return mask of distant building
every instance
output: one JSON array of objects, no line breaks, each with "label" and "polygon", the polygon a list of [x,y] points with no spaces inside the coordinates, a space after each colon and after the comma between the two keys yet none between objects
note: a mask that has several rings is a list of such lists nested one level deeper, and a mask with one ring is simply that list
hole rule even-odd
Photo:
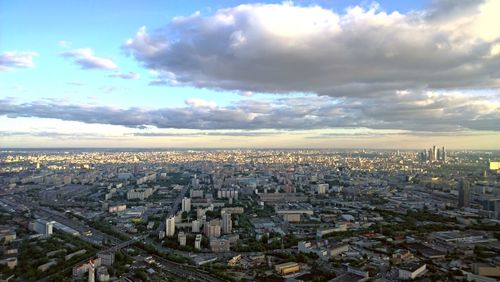
[{"label": "distant building", "polygon": [[114,264],[115,258],[115,254],[114,252],[104,251],[103,252],[99,252],[97,255],[101,260],[101,264],[105,266],[111,266]]},{"label": "distant building", "polygon": [[274,266],[276,272],[282,275],[286,275],[300,271],[300,267],[298,263],[294,262],[289,262],[280,264]]},{"label": "distant building", "polygon": [[175,232],[175,216],[172,216],[166,219],[166,223],[165,236],[170,237],[174,236]]},{"label": "distant building", "polygon": [[500,277],[500,265],[494,265],[483,263],[474,263],[472,267],[474,273],[478,275],[492,277]]},{"label": "distant building", "polygon": [[222,233],[226,234],[230,234],[232,231],[232,223],[231,214],[225,213],[223,214],[222,215]]},{"label": "distant building", "polygon": [[500,161],[490,161],[489,164],[489,169],[493,171],[495,171],[500,170]]},{"label": "distant building", "polygon": [[112,206],[108,208],[108,212],[111,213],[115,213],[126,210],[127,206],[125,205],[114,205],[116,206]]},{"label": "distant building", "polygon": [[181,204],[182,208],[182,212],[190,212],[191,210],[191,199],[186,197],[185,196],[182,200]]},{"label": "distant building", "polygon": [[324,184],[320,184],[316,185],[316,193],[319,194],[324,194],[328,192],[329,184],[325,183]]},{"label": "distant building", "polygon": [[419,276],[426,271],[426,265],[424,262],[423,264],[416,262],[412,263],[411,263],[404,265],[399,265],[398,268],[398,278],[404,280],[410,279],[414,279]]},{"label": "distant building", "polygon": [[186,234],[182,231],[178,233],[178,241],[180,246],[186,246]]},{"label": "distant building", "polygon": [[217,238],[211,237],[209,242],[211,251],[214,252],[229,252],[230,250],[230,241],[227,239]]},{"label": "distant building", "polygon": [[202,235],[201,234],[197,234],[195,238],[195,246],[194,244],[195,249],[200,250],[201,248]]},{"label": "distant building", "polygon": [[46,235],[44,236],[49,236],[53,234],[53,226],[55,222],[53,221],[47,221],[42,219],[38,219],[34,221],[32,225],[33,231],[37,232],[39,234]]},{"label": "distant building", "polygon": [[459,192],[458,203],[458,207],[469,207],[470,203],[471,185],[469,184],[471,183],[466,180],[462,179],[459,183]]},{"label": "distant building", "polygon": [[221,233],[221,227],[220,220],[214,219],[216,220],[212,220],[209,222],[205,223],[204,228],[204,232],[205,236],[209,237],[220,237]]},{"label": "distant building", "polygon": [[198,233],[200,232],[200,228],[201,224],[199,220],[193,220],[191,223],[191,232],[194,233]]}]

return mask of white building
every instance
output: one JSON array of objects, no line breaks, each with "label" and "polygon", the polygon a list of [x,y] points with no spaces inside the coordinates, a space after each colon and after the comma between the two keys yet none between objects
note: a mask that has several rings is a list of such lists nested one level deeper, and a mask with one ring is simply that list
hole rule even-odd
[{"label": "white building", "polygon": [[181,202],[182,208],[182,212],[190,212],[191,210],[191,199],[186,197],[185,196],[182,200],[182,204]]},{"label": "white building", "polygon": [[49,236],[53,234],[53,226],[55,222],[53,221],[47,221],[42,219],[38,219],[34,221],[33,226],[33,230],[38,233],[47,236]]},{"label": "white building", "polygon": [[201,234],[197,234],[195,238],[195,249],[200,250],[201,248],[202,235]]},{"label": "white building", "polygon": [[170,237],[174,236],[175,232],[175,216],[172,216],[166,219],[166,225],[165,236]]}]

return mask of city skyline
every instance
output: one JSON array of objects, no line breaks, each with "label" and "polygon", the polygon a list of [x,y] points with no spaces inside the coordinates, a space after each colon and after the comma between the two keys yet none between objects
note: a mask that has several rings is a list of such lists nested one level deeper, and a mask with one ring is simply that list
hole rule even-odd
[{"label": "city skyline", "polygon": [[0,0],[0,148],[254,148],[323,148],[424,149],[435,144],[451,149],[500,149],[500,75],[500,34],[499,25],[500,1],[421,1],[414,3],[347,1],[264,1],[257,3],[238,1],[191,1],[180,4],[151,1],[145,3],[38,1],[13,2]]}]

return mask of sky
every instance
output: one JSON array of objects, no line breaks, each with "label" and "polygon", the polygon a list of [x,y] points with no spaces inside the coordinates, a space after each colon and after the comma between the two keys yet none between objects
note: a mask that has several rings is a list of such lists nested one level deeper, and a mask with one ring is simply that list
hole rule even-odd
[{"label": "sky", "polygon": [[0,1],[0,148],[91,147],[219,148],[340,148],[423,149],[435,145],[456,149],[500,149],[500,0],[360,1],[337,0],[284,2],[202,1]]}]

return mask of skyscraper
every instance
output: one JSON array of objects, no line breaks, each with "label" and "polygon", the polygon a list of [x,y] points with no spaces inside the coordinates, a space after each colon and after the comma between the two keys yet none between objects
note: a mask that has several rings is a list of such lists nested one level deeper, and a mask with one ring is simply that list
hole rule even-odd
[{"label": "skyscraper", "polygon": [[175,232],[175,216],[172,216],[166,219],[166,226],[165,235],[169,237],[170,237],[174,236]]},{"label": "skyscraper", "polygon": [[470,201],[470,188],[471,190],[470,183],[466,180],[462,179],[459,183],[459,189],[458,206],[461,207],[469,207]]}]

